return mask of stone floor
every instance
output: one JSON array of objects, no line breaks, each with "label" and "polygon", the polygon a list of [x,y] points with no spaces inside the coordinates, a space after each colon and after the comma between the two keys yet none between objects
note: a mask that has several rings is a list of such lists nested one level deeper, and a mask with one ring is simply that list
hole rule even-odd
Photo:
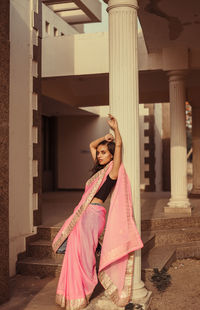
[{"label": "stone floor", "polygon": [[[57,310],[62,309],[55,304],[55,292],[57,284],[58,278],[45,278],[41,279],[38,277],[17,275],[17,276],[11,279],[10,300],[2,305],[0,307],[1,310]],[[97,287],[92,296],[89,305],[84,309],[89,310],[118,310],[124,308],[119,308],[114,305],[109,299],[105,297],[103,292],[100,286]]]}]

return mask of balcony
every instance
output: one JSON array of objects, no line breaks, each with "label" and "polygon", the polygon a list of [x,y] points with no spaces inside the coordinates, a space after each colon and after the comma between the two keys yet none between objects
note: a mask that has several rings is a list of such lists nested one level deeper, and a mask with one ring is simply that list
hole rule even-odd
[{"label": "balcony", "polygon": [[66,22],[71,25],[82,24],[96,22],[100,22],[101,20],[101,3],[97,0],[43,0],[42,2],[46,5],[60,17]]}]

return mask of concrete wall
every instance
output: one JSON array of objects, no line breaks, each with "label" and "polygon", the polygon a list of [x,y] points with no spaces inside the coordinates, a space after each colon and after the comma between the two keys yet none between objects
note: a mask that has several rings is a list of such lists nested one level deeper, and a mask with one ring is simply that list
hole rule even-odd
[{"label": "concrete wall", "polygon": [[[109,64],[108,35],[107,31],[102,33],[78,34],[65,37],[60,37],[60,41],[56,40],[58,38],[45,38],[43,45],[43,77],[70,75],[90,74],[103,73],[107,73],[109,69],[108,64]],[[138,33],[138,64],[140,72],[145,71],[172,70],[193,68],[191,69],[200,69],[200,49],[192,49],[189,51],[183,48],[169,49],[166,48],[156,53],[148,53],[142,33]],[[58,58],[60,65],[56,66]],[[67,64],[66,55],[69,60]],[[73,66],[74,71],[70,71]]]},{"label": "concrete wall", "polygon": [[162,106],[162,190],[165,191],[170,191],[171,186],[170,175],[170,103],[163,103]]},{"label": "concrete wall", "polygon": [[76,24],[72,25],[73,28],[79,32],[77,33],[84,33],[85,31],[85,29],[84,24],[79,24],[75,25]]},{"label": "concrete wall", "polygon": [[89,170],[93,167],[93,161],[90,154],[89,147],[89,143],[94,140],[105,135],[105,134],[109,132],[109,127],[107,124],[105,117],[89,116],[68,116],[64,117],[58,117],[58,122],[58,188],[62,189],[77,188],[84,188],[86,180],[90,177],[91,173]]},{"label": "concrete wall", "polygon": [[93,34],[80,34],[58,37],[47,37],[43,39],[42,54],[42,77],[75,75],[103,73],[108,72],[109,65],[108,52],[108,33],[95,33]]},{"label": "concrete wall", "polygon": [[138,35],[138,64],[139,70],[158,70],[162,69],[162,52],[153,53],[149,54],[146,47],[144,38],[142,33],[141,31]]},{"label": "concrete wall", "polygon": [[[106,118],[109,111],[109,106],[101,107],[94,108],[94,112],[99,113],[99,116],[76,116],[72,115],[60,117],[58,119],[58,148],[57,153],[58,163],[58,177],[57,175],[58,188],[63,189],[74,189],[83,188],[86,180],[90,175],[89,169],[93,168],[93,161],[92,161],[89,149],[89,143],[93,140],[104,135],[109,132],[109,128],[107,124]],[[149,164],[145,164],[145,158],[149,157],[149,151],[145,149],[145,144],[149,142],[149,138],[145,134],[145,130],[149,130],[149,123],[145,121],[145,116],[149,116],[149,108],[144,108],[144,104],[140,104],[139,108],[140,118],[140,178],[141,188],[143,191],[148,184],[149,186],[149,179],[145,175],[149,170]],[[158,180],[157,183],[159,184],[160,180],[158,177],[161,172],[162,166],[160,162],[160,158],[163,154],[159,154],[161,141],[158,136],[156,142],[158,143],[157,156],[157,169],[158,173],[157,176]],[[160,114],[158,114],[158,118],[160,118]]]},{"label": "concrete wall", "polygon": [[78,28],[76,28],[76,29],[68,24],[60,17],[56,14],[49,8],[44,4],[42,4],[42,17],[43,15],[42,22],[42,38],[59,36],[64,35],[62,36],[69,35],[79,33]]},{"label": "concrete wall", "polygon": [[154,127],[155,129],[154,133],[155,137],[155,182],[156,190],[157,192],[162,191],[162,137],[163,133],[162,126],[163,126],[162,121],[162,105],[161,103],[157,103],[154,107],[154,111],[155,123]]},{"label": "concrete wall", "polygon": [[145,136],[145,130],[149,130],[149,123],[147,122],[145,122],[145,116],[148,116],[149,114],[149,109],[144,107],[144,104],[140,104],[139,107],[139,122],[140,142],[140,186],[141,190],[145,190],[146,185],[149,185],[149,179],[145,177],[145,172],[148,171],[149,171],[149,164],[145,164],[145,158],[149,157],[149,150],[145,150],[144,147],[145,143],[149,143],[149,137]]},{"label": "concrete wall", "polygon": [[10,256],[10,276],[15,275],[15,265],[18,253],[25,251],[25,236],[31,233],[33,228],[32,191],[32,174],[34,173],[32,165],[32,104],[31,100],[32,96],[32,77],[34,68],[32,68],[32,60],[30,56],[32,53],[32,45],[31,28],[32,14],[31,1],[27,0],[11,0],[10,3],[10,94],[9,147],[9,212]]},{"label": "concrete wall", "polygon": [[158,103],[154,104],[139,104],[140,124],[140,182],[141,190],[150,191],[162,191],[162,137],[163,133],[162,104]]}]

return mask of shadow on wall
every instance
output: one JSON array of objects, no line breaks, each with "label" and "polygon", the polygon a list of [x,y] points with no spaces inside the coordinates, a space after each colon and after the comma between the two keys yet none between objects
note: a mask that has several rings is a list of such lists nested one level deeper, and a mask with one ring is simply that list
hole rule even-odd
[{"label": "shadow on wall", "polygon": [[90,153],[89,146],[90,142],[100,137],[105,136],[105,134],[109,132],[109,130],[106,117],[88,116],[66,116],[58,118],[58,127],[57,146],[58,162],[57,160],[58,174],[57,178],[58,180],[58,189],[83,189],[86,181],[91,175],[91,171],[90,171],[93,166],[93,161]]},{"label": "shadow on wall", "polygon": [[169,191],[171,190],[170,177],[170,138],[166,138],[162,140],[163,154],[162,171],[162,185],[163,191]]}]

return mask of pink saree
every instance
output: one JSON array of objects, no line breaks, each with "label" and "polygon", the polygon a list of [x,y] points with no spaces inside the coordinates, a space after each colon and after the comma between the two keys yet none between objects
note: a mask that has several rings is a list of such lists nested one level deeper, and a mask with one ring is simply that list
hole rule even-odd
[{"label": "pink saree", "polygon": [[134,251],[140,249],[143,245],[135,224],[133,218],[132,209],[131,186],[122,163],[120,167],[117,182],[113,191],[111,199],[105,232],[103,237],[106,210],[103,206],[90,204],[95,194],[104,182],[112,167],[112,162],[105,167],[90,178],[86,184],[85,191],[78,205],[74,210],[73,214],[68,218],[56,236],[52,245],[55,252],[68,237],[67,245],[57,289],[56,296],[56,303],[68,310],[77,310],[85,308],[94,289],[97,283],[95,252],[99,239],[103,239],[98,277],[105,290],[106,295],[110,297],[116,305],[123,307],[130,301],[133,275]]}]

